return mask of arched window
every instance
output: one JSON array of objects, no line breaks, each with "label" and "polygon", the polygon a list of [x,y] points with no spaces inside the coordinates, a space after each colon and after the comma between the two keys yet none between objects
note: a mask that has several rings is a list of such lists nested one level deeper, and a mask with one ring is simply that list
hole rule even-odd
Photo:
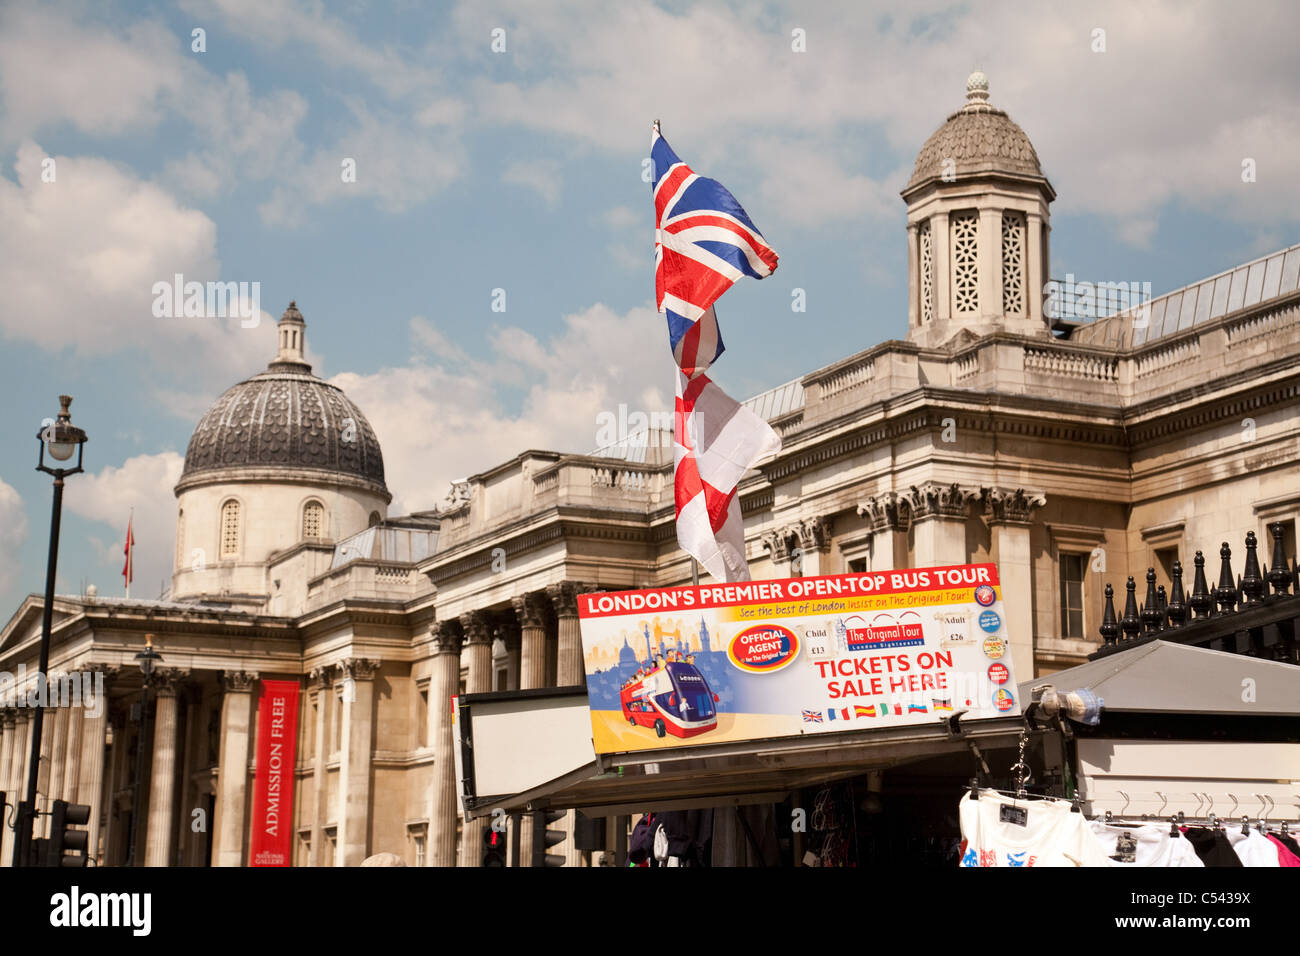
[{"label": "arched window", "polygon": [[1002,262],[1003,310],[1006,314],[1020,315],[1025,313],[1025,263],[1026,229],[1024,213],[1006,211],[1002,215],[1001,258]]},{"label": "arched window", "polygon": [[240,506],[238,501],[228,500],[222,505],[221,514],[221,531],[220,550],[222,558],[235,557],[239,554],[240,530],[239,526],[240,516]]},{"label": "arched window", "polygon": [[979,312],[977,249],[978,215],[976,211],[954,212],[950,218],[951,294],[954,315]]},{"label": "arched window", "polygon": [[176,547],[175,561],[177,568],[182,565],[184,558],[184,512],[181,508],[178,512]]},{"label": "arched window", "polygon": [[322,504],[317,501],[309,501],[303,508],[302,535],[303,539],[317,539],[323,537],[323,527],[324,509]]},{"label": "arched window", "polygon": [[933,257],[931,227],[929,220],[920,223],[918,231],[920,270],[920,315],[922,324],[929,323],[933,318]]},{"label": "arched window", "polygon": [[368,526],[373,527],[381,523],[381,517],[377,511],[372,511],[369,516]]}]

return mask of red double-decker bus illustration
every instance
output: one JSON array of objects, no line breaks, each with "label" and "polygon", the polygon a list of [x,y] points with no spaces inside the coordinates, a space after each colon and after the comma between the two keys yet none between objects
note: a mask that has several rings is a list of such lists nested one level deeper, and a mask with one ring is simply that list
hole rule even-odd
[{"label": "red double-decker bus illustration", "polygon": [[624,686],[620,694],[622,713],[631,725],[652,728],[660,739],[669,733],[682,739],[704,733],[717,727],[717,713],[715,705],[719,699],[711,690],[703,674],[692,664],[670,661]]}]

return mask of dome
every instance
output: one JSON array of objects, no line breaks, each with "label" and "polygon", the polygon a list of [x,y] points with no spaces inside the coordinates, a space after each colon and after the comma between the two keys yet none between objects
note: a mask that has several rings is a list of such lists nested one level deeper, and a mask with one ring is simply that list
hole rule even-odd
[{"label": "dome", "polygon": [[280,347],[278,355],[264,371],[226,390],[203,416],[189,441],[179,488],[217,477],[233,469],[270,471],[351,484],[388,496],[381,450],[374,431],[362,412],[340,389],[315,376],[303,358],[304,319],[292,302],[278,323]]},{"label": "dome", "polygon": [[948,178],[985,174],[998,174],[1039,180],[1046,183],[1035,149],[1024,131],[1004,112],[988,104],[988,80],[982,72],[977,71],[968,78],[966,86],[967,104],[951,116],[925,143],[918,154],[912,175],[903,193],[907,193],[922,184],[943,177],[945,161],[951,159],[955,165]]}]

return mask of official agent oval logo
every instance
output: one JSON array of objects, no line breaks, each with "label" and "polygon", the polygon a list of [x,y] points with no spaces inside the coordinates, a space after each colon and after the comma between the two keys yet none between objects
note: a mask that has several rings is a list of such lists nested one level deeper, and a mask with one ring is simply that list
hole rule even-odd
[{"label": "official agent oval logo", "polygon": [[799,640],[795,633],[780,624],[768,623],[751,626],[736,634],[729,643],[727,651],[729,659],[737,668],[749,673],[770,673],[778,671],[792,662],[798,654]]}]

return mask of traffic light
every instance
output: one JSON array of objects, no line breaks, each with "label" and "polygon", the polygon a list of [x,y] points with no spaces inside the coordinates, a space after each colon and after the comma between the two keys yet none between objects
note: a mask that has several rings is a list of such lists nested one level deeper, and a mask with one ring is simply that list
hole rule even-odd
[{"label": "traffic light", "polygon": [[506,864],[505,852],[506,844],[506,834],[504,830],[498,831],[489,824],[484,830],[482,835],[483,849],[481,864],[483,868],[504,868]]},{"label": "traffic light", "polygon": [[63,800],[54,800],[51,809],[50,837],[45,841],[43,864],[47,866],[58,867],[83,867],[87,866],[88,831],[75,828],[88,825],[91,809],[88,805],[71,804]]},{"label": "traffic light", "polygon": [[589,817],[579,811],[575,811],[574,828],[574,848],[581,851],[605,851],[605,819]]},{"label": "traffic light", "polygon": [[563,819],[565,815],[564,810],[547,810],[534,813],[534,834],[533,867],[563,867],[567,859],[562,855],[547,853],[546,850],[564,841],[566,834],[563,830],[550,829],[549,825]]}]

